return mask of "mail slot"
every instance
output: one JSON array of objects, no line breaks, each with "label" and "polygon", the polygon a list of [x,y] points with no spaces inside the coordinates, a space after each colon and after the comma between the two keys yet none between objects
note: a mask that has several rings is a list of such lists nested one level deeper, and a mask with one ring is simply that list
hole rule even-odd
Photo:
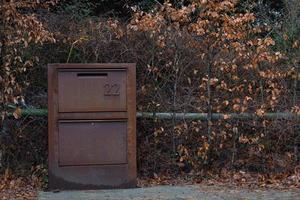
[{"label": "mail slot", "polygon": [[126,63],[104,64],[99,64],[48,64],[48,126],[49,162],[49,189],[87,189],[110,188],[127,188],[136,186],[136,119],[135,64]]},{"label": "mail slot", "polygon": [[113,111],[126,111],[126,70],[122,69],[100,69],[75,70],[73,69],[69,70],[65,69],[58,71],[58,92],[59,108],[59,112],[90,112]]}]

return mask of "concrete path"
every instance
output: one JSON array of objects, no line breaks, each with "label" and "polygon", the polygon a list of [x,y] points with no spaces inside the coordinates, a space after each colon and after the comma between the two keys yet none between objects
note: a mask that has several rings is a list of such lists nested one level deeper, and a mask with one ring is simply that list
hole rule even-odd
[{"label": "concrete path", "polygon": [[194,186],[160,186],[145,188],[130,189],[114,190],[82,191],[63,191],[55,193],[51,192],[39,192],[39,200],[300,200],[300,190],[291,190],[287,191],[275,190],[257,190],[229,188],[210,186]]}]

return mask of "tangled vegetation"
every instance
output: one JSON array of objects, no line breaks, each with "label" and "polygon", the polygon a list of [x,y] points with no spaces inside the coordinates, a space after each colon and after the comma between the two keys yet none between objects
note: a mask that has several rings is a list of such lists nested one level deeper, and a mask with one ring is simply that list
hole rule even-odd
[{"label": "tangled vegetation", "polygon": [[[265,174],[258,179],[263,182],[270,178],[288,177],[298,172],[299,160],[299,118],[263,118],[268,113],[300,114],[299,95],[299,61],[300,3],[296,1],[281,1],[280,5],[270,1],[214,0],[166,1],[124,1],[123,7],[117,2],[118,11],[102,10],[107,1],[95,1],[73,0],[74,4],[69,2],[43,1],[6,1],[0,6],[3,13],[1,35],[0,102],[2,114],[0,138],[0,163],[3,171],[8,168],[16,169],[27,168],[44,178],[47,156],[47,139],[46,118],[30,116],[20,117],[21,110],[25,108],[47,108],[46,64],[51,63],[67,62],[75,63],[118,62],[137,62],[137,110],[141,112],[196,113],[207,113],[207,120],[173,119],[138,119],[138,163],[140,177],[153,178],[157,181],[162,181],[164,177],[190,176],[197,181],[214,173],[227,178],[229,171]],[[233,114],[253,113],[255,117],[251,119],[233,118]],[[223,113],[225,118],[213,120],[213,113]],[[14,114],[15,119],[6,116],[11,110]],[[240,174],[238,181],[244,182],[245,176]],[[107,13],[99,16],[102,11]]]}]

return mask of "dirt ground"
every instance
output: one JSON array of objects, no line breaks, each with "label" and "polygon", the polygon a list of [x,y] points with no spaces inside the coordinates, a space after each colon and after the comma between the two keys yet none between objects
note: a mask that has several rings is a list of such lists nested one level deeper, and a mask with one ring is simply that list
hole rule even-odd
[{"label": "dirt ground", "polygon": [[41,200],[88,200],[278,200],[300,200],[300,189],[285,190],[265,189],[267,190],[257,189],[248,189],[234,188],[215,186],[185,185],[187,186],[160,186],[141,188],[133,189],[111,190],[85,191],[78,191],[44,192],[39,192],[38,199]]},{"label": "dirt ground", "polygon": [[216,179],[204,179],[198,182],[187,177],[183,178],[172,179],[155,176],[151,178],[142,179],[138,178],[138,188],[134,189],[118,190],[79,191],[70,191],[48,192],[42,190],[47,190],[47,186],[45,176],[38,176],[32,175],[25,177],[14,175],[8,171],[2,176],[0,176],[0,200],[37,200],[82,200],[127,200],[131,199],[136,200],[212,200],[274,200],[300,200],[300,175],[299,173],[284,177],[281,176],[277,177],[270,176],[270,177],[262,180],[262,175],[256,174],[238,173],[234,173],[227,177],[219,177]]}]

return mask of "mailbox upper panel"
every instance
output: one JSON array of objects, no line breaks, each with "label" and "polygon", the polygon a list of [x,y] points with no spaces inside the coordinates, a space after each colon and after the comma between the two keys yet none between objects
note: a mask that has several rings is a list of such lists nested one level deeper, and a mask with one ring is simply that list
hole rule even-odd
[{"label": "mailbox upper panel", "polygon": [[60,69],[58,72],[58,106],[59,112],[88,112],[111,111],[127,111],[126,91],[127,75],[126,69]]}]

